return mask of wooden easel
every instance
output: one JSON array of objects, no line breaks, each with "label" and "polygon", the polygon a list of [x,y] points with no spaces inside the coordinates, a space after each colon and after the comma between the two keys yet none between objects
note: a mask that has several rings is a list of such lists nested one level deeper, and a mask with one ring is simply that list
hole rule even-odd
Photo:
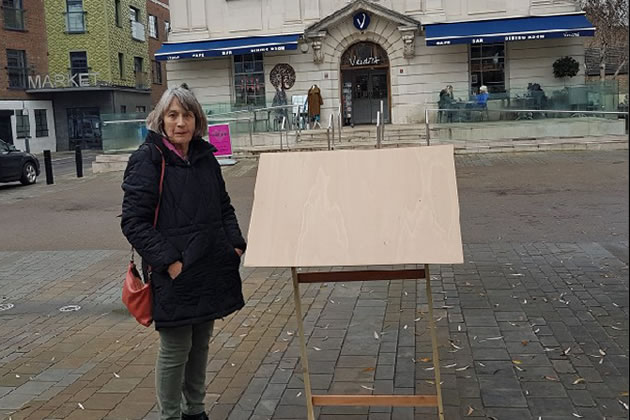
[{"label": "wooden easel", "polygon": [[[263,154],[260,158],[248,238],[248,251],[245,255],[245,267],[291,267],[308,420],[315,420],[314,406],[384,406],[437,407],[439,420],[444,420],[438,347],[428,264],[457,264],[463,262],[453,147],[448,145],[417,148],[323,152],[303,152]],[[410,279],[425,279],[436,391],[435,395],[313,395],[311,384],[299,284]],[[420,269],[346,271],[326,272],[298,272],[298,267],[402,267],[412,265],[425,267]]]},{"label": "wooden easel", "polygon": [[[436,329],[433,314],[433,303],[431,290],[429,266],[425,264],[423,269],[348,271],[326,272],[312,272],[298,273],[295,267],[291,268],[295,306],[295,310],[301,353],[301,361],[307,408],[307,420],[315,420],[314,406],[382,406],[437,407],[439,420],[444,420],[444,413],[442,400],[439,355]],[[425,278],[433,356],[433,363],[435,375],[436,395],[313,395],[310,383],[310,377],[301,303],[301,297],[299,285],[303,283],[323,283],[365,281],[396,280],[420,279]]]}]

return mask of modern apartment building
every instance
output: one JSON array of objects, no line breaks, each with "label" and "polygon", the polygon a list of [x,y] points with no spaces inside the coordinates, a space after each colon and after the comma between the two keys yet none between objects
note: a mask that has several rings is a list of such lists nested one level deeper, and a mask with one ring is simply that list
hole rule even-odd
[{"label": "modern apartment building", "polygon": [[29,92],[28,80],[30,75],[35,73],[44,74],[48,72],[47,50],[43,0],[2,0],[0,7],[0,139],[16,145],[20,149],[38,153],[45,149],[55,150],[55,131],[53,105],[50,95],[34,95]]},{"label": "modern apartment building", "polygon": [[101,126],[102,114],[123,113],[145,113],[150,107],[150,64],[146,34],[146,0],[48,0],[44,2],[46,35],[48,42],[48,72],[33,72],[28,79],[28,93],[52,98],[54,104],[57,150],[67,150],[79,145],[84,148],[102,148]]},{"label": "modern apartment building", "polygon": [[[490,93],[490,106],[501,106],[500,101],[526,91],[529,84],[537,84],[549,91],[568,85],[584,84],[584,37],[592,36],[595,30],[574,1],[552,0],[382,0],[378,1],[358,0],[341,2],[328,0],[237,0],[184,0],[171,10],[172,30],[168,41],[155,56],[167,62],[167,78],[170,86],[186,82],[204,104],[231,104],[232,108],[270,106],[281,89],[289,103],[304,96],[315,84],[319,87],[323,101],[321,116],[324,121],[343,104],[344,113],[352,116],[346,120],[356,124],[375,122],[377,111],[383,101],[386,120],[395,123],[416,123],[424,120],[424,109],[436,107],[440,90],[447,85],[453,85],[455,96],[466,100],[482,86],[487,86]],[[581,65],[578,75],[565,81],[554,77],[553,63],[562,56],[570,56]],[[269,78],[272,73],[291,80],[286,86]]]}]

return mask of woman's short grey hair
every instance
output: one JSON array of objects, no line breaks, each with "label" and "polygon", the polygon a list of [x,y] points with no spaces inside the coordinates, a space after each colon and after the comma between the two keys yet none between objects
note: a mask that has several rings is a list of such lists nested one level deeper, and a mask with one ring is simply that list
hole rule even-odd
[{"label": "woman's short grey hair", "polygon": [[168,110],[173,99],[177,98],[183,108],[187,111],[192,112],[195,118],[195,124],[194,137],[203,137],[207,135],[208,127],[207,118],[203,111],[201,106],[192,92],[184,85],[179,87],[166,90],[152,112],[147,116],[146,123],[148,129],[160,134],[165,135],[164,126],[164,117]]},{"label": "woman's short grey hair", "polygon": [[482,92],[487,93],[488,91],[488,90],[487,86],[483,85],[479,87],[480,92]]}]

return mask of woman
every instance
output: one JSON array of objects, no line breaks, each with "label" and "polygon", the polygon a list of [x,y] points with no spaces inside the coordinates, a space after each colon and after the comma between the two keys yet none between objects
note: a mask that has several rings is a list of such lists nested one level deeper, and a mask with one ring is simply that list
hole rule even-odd
[{"label": "woman", "polygon": [[479,87],[479,92],[476,96],[476,103],[479,108],[486,108],[487,106],[487,102],[489,97],[488,90],[487,86],[483,85]]},{"label": "woman", "polygon": [[[124,177],[123,186],[124,194],[121,226],[125,236],[142,257],[145,276],[149,270],[153,300],[153,318],[161,341],[156,366],[156,391],[161,420],[208,419],[204,411],[205,379],[209,342],[215,319],[224,317],[244,307],[239,270],[240,257],[246,248],[217,160],[212,153],[217,149],[201,138],[207,131],[207,120],[196,98],[185,86],[167,90],[147,120],[149,132],[145,141],[131,156]],[[166,163],[161,200],[159,194],[162,157]],[[156,228],[153,227],[154,211],[159,204],[159,213]]]}]

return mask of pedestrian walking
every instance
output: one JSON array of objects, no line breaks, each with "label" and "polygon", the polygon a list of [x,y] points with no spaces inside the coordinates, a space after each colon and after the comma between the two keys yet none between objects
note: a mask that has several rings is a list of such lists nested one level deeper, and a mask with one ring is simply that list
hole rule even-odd
[{"label": "pedestrian walking", "polygon": [[[161,420],[207,419],[204,406],[206,369],[210,340],[215,320],[231,314],[244,306],[239,270],[240,258],[246,247],[219,165],[213,154],[217,149],[201,138],[207,133],[207,121],[200,105],[191,91],[183,86],[167,90],[147,119],[148,134],[145,141],[130,157],[122,185],[124,193],[121,225],[123,233],[142,258],[142,269],[151,286],[153,317],[160,341],[155,373],[157,398]],[[154,226],[155,210],[160,209]],[[163,177],[163,188],[160,193],[160,182]]]}]

